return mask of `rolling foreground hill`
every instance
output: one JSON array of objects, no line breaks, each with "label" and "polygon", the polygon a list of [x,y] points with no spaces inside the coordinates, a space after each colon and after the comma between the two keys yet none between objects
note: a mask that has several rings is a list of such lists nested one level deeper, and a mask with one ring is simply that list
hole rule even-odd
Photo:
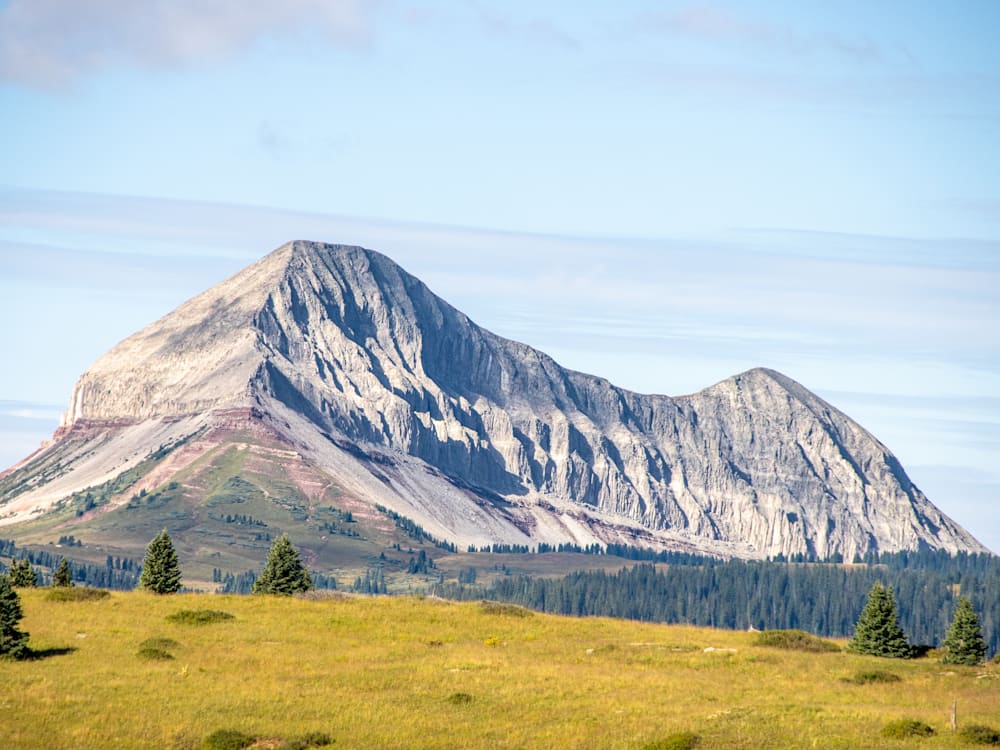
[{"label": "rolling foreground hill", "polygon": [[619,388],[603,379],[564,369],[545,354],[482,329],[386,257],[370,250],[297,241],[284,246],[117,345],[82,375],[54,440],[0,477],[0,534],[39,543],[62,535],[139,555],[154,532],[167,527],[187,559],[257,566],[273,534],[293,529],[310,563],[329,563],[339,554],[369,555],[393,543],[400,517],[420,527],[418,536],[458,546],[615,543],[748,558],[799,554],[823,558],[927,547],[949,551],[986,551],[971,535],[939,511],[910,480],[892,453],[854,421],[792,380],[774,371],[756,368],[688,396],[642,395]]}]

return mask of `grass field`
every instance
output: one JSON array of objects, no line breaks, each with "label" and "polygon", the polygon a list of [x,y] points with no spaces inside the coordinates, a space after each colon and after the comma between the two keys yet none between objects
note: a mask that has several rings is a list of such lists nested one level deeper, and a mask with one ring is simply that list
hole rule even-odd
[{"label": "grass field", "polygon": [[[969,748],[947,726],[952,700],[957,701],[959,722],[1000,726],[1000,667],[945,667],[932,658],[901,662],[839,653],[807,653],[755,646],[755,634],[601,619],[575,619],[402,596],[319,600],[200,595],[157,596],[140,592],[116,593],[97,601],[54,602],[40,589],[22,591],[25,628],[38,657],[24,662],[0,661],[0,747],[7,749],[196,748],[215,730],[231,728],[262,738],[255,747],[275,747],[283,740],[315,732],[329,733],[335,748],[647,748],[679,731],[700,735],[699,748]],[[936,729],[933,737],[901,740],[880,737],[881,727],[896,719],[918,719]],[[167,619],[179,610],[225,611],[234,618],[200,625]],[[900,682],[847,681],[875,669],[896,674]],[[174,658],[149,658],[151,648]]]}]

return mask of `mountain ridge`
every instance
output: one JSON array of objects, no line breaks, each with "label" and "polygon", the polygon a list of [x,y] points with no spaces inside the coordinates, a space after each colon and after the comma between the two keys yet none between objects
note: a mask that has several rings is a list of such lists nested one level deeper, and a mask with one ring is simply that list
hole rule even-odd
[{"label": "mountain ridge", "polygon": [[[748,557],[772,555],[845,556],[926,546],[953,551],[985,551],[973,537],[935,508],[911,482],[892,452],[854,421],[786,375],[757,367],[685,396],[642,394],[616,387],[606,379],[566,369],[546,354],[483,329],[381,253],[357,247],[295,241],[286,244],[112,348],[79,379],[55,443],[73,435],[146,426],[147,438],[127,438],[136,458],[150,439],[179,440],[185,430],[212,430],[226,420],[256,422],[347,488],[418,520],[437,535],[461,544],[622,541]],[[21,500],[20,519],[46,498],[43,483]],[[0,494],[0,515],[12,499]]]}]

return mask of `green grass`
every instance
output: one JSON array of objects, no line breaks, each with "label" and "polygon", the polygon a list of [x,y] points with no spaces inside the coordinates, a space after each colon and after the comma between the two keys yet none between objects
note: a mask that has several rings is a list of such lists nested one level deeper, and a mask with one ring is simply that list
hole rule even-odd
[{"label": "green grass", "polygon": [[[335,748],[513,749],[584,748],[639,750],[698,738],[697,748],[957,748],[970,746],[947,728],[948,710],[955,699],[962,724],[1000,725],[1000,667],[945,667],[930,658],[891,663],[905,684],[844,685],[842,676],[883,668],[882,659],[839,652],[807,653],[755,645],[755,634],[594,618],[577,619],[538,614],[527,617],[498,615],[479,604],[401,597],[322,599],[119,593],[95,602],[49,602],[43,590],[23,590],[21,597],[35,660],[0,663],[1,745],[7,750],[45,747],[198,749],[219,729],[254,738],[259,747],[303,747],[309,738],[327,737]],[[166,619],[182,611],[228,611],[235,619],[201,628]],[[883,738],[883,727],[902,718],[934,727],[933,737]],[[143,647],[159,648],[175,658],[149,661],[138,654]]]}]

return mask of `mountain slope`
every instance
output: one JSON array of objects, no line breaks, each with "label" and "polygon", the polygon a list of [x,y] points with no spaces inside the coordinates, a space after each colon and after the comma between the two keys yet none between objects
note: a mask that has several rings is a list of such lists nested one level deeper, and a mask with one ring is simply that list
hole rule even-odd
[{"label": "mountain slope", "polygon": [[[780,373],[757,368],[685,397],[642,395],[615,387],[604,379],[566,370],[545,354],[482,329],[382,254],[360,248],[294,241],[114,347],[81,378],[54,444],[0,481],[0,523],[22,521],[88,485],[107,481],[155,451],[195,435],[207,447],[249,429],[288,449],[291,462],[328,477],[345,495],[410,516],[436,537],[464,544],[611,541],[742,556],[855,554],[917,548],[982,551],[982,545],[933,506],[910,481],[892,453],[848,417]],[[324,502],[302,486],[302,496]]]}]

